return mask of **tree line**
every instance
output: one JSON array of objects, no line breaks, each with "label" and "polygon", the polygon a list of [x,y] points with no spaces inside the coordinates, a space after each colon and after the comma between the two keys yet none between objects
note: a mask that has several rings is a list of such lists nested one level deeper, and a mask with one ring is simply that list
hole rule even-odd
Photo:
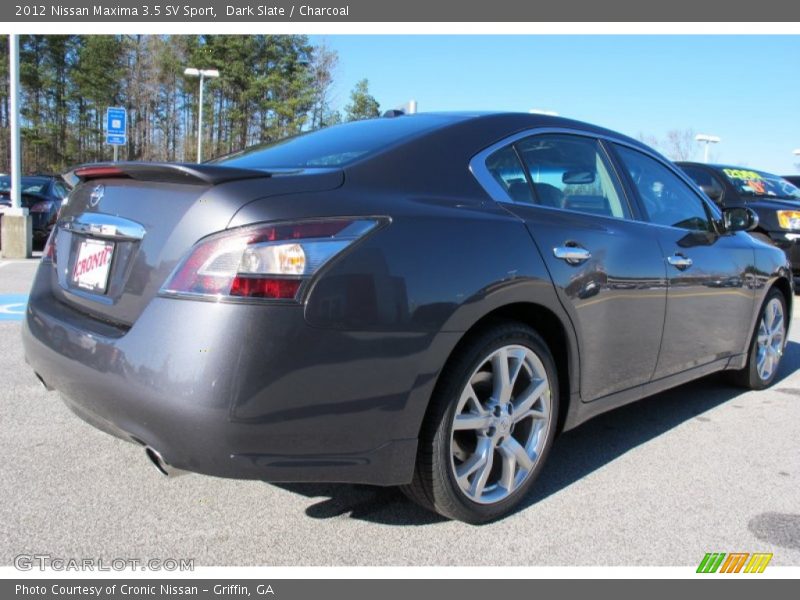
[{"label": "tree line", "polygon": [[[168,161],[193,161],[196,157],[199,88],[197,78],[183,76],[184,68],[219,69],[220,78],[205,80],[203,105],[203,156],[208,159],[250,146],[349,120],[378,116],[380,104],[370,95],[366,78],[357,84],[343,113],[334,107],[332,88],[338,60],[337,53],[323,44],[315,45],[302,35],[20,35],[20,60],[22,161],[24,173],[57,173],[79,163],[110,160],[113,148],[105,144],[105,110],[110,106],[122,106],[128,110],[128,142],[120,150],[119,160]],[[0,173],[9,171],[9,56],[7,35],[0,40]]]}]

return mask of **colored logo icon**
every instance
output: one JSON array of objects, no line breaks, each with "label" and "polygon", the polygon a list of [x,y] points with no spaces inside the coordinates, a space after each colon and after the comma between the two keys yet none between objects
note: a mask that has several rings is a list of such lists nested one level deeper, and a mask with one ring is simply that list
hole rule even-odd
[{"label": "colored logo icon", "polygon": [[706,553],[696,570],[697,573],[763,573],[774,555],[770,553]]}]

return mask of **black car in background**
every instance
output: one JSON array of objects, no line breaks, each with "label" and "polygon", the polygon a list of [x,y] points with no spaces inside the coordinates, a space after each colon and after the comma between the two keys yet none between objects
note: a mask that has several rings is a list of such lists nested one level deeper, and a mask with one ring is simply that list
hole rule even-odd
[{"label": "black car in background", "polygon": [[746,206],[752,209],[759,215],[759,225],[751,233],[754,237],[770,242],[784,250],[791,261],[793,274],[796,282],[800,277],[800,188],[787,178],[765,172],[744,167],[678,161],[677,165],[720,207]]},{"label": "black car in background", "polygon": [[[22,206],[28,209],[33,221],[33,237],[34,243],[43,244],[55,223],[63,201],[69,193],[69,187],[60,177],[46,175],[26,176],[21,178]],[[0,220],[5,209],[11,206],[10,192],[11,178],[6,175],[0,177]]]}]

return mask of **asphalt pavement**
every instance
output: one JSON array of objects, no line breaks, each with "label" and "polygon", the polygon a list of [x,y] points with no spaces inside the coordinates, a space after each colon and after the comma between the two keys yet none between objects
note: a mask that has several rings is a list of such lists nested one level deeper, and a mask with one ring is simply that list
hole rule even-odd
[{"label": "asphalt pavement", "polygon": [[[712,376],[601,416],[557,439],[549,461],[525,507],[502,521],[479,527],[446,521],[411,504],[397,490],[348,485],[315,484],[275,485],[257,481],[235,481],[194,475],[165,479],[147,462],[141,449],[101,433],[72,415],[55,394],[46,392],[23,361],[19,317],[0,318],[0,482],[0,564],[9,566],[18,554],[48,554],[59,557],[134,558],[193,558],[198,565],[697,565],[706,552],[773,552],[772,565],[800,565],[800,358],[800,333],[795,323],[776,384],[765,392],[746,392],[728,385],[722,377]],[[19,311],[19,296],[26,293],[37,264],[32,261],[0,261],[0,314]]]}]

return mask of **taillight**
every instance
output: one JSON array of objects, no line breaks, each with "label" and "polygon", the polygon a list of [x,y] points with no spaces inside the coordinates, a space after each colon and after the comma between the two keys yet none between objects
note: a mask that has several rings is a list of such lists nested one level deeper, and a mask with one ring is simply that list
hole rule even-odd
[{"label": "taillight", "polygon": [[161,295],[191,297],[218,300],[254,299],[289,300],[297,299],[303,287],[323,266],[353,243],[375,228],[380,222],[376,219],[332,219],[251,226],[218,233],[198,242],[176,268],[160,291]]},{"label": "taillight", "polygon": [[32,213],[47,213],[51,211],[53,207],[53,201],[40,201],[35,203],[30,207],[29,211]]},{"label": "taillight", "polygon": [[57,259],[56,252],[56,245],[55,240],[57,233],[57,227],[54,226],[51,230],[44,247],[42,255],[44,260],[49,260],[55,263]]},{"label": "taillight", "polygon": [[74,171],[74,175],[84,181],[91,179],[101,178],[128,177],[123,170],[116,166],[100,165],[93,165],[95,166],[81,167]]}]

